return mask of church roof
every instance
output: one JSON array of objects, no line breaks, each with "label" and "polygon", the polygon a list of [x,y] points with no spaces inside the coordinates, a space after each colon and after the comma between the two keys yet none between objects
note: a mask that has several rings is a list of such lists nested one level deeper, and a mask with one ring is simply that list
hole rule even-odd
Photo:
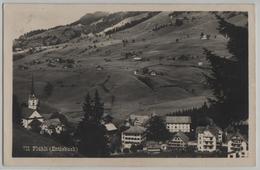
[{"label": "church roof", "polygon": [[28,108],[23,108],[22,111],[22,117],[26,119],[40,118],[44,118],[43,117],[37,110]]},{"label": "church roof", "polygon": [[33,109],[32,109],[25,107],[23,108],[22,109],[22,116],[23,118],[27,118],[30,117],[33,112],[37,110]]}]

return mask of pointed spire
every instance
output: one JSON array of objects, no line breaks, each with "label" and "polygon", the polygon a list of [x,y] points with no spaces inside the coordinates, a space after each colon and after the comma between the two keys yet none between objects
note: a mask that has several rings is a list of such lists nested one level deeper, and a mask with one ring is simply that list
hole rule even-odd
[{"label": "pointed spire", "polygon": [[34,90],[34,77],[32,73],[31,87],[31,95],[35,95]]}]

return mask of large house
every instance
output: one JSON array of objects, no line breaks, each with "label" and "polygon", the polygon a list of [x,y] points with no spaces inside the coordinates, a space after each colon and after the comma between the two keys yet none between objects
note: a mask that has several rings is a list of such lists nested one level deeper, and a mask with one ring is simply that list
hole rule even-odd
[{"label": "large house", "polygon": [[216,130],[207,126],[208,127],[199,127],[196,129],[197,137],[197,147],[198,151],[205,152],[212,152],[216,151],[217,143],[218,134]]},{"label": "large house", "polygon": [[132,145],[136,145],[143,144],[146,140],[146,133],[145,135],[146,128],[139,126],[130,126],[130,128],[122,132],[121,136],[122,146],[124,148],[131,148]]},{"label": "large house", "polygon": [[228,158],[239,158],[248,157],[248,144],[247,140],[243,135],[238,132],[231,134],[227,136],[228,153]]},{"label": "large house", "polygon": [[189,140],[189,137],[187,136],[182,132],[177,132],[169,142],[168,140],[167,149],[172,150],[185,150],[187,148]]},{"label": "large house", "polygon": [[189,116],[166,116],[166,127],[169,131],[169,132],[173,133],[181,131],[181,132],[188,133],[192,130],[190,129],[191,125],[191,117]]}]

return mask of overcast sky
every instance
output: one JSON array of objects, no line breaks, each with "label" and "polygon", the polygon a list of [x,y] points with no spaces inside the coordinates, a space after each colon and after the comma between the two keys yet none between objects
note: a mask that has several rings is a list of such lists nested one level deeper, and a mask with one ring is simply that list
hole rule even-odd
[{"label": "overcast sky", "polygon": [[13,33],[13,38],[17,38],[21,35],[29,31],[39,29],[44,29],[49,28],[60,25],[65,25],[74,22],[87,13],[90,13],[95,12],[94,8],[90,9],[91,8],[86,8],[82,5],[58,5],[60,6],[54,5],[18,5],[16,6],[6,6],[8,12],[9,10],[12,15],[11,20],[11,21]]}]

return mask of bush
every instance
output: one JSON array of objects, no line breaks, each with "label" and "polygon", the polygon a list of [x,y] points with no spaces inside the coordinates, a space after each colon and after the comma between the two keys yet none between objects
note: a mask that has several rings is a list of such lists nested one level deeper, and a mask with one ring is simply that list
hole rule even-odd
[{"label": "bush", "polygon": [[127,148],[124,148],[123,151],[123,153],[129,153],[131,151]]}]

